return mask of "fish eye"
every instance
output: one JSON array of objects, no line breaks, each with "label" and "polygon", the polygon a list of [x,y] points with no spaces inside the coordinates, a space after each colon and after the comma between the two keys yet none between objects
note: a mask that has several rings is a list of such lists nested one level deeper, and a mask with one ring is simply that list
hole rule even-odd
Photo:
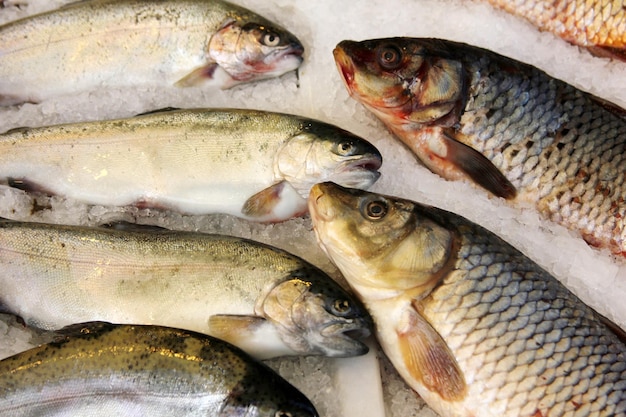
[{"label": "fish eye", "polygon": [[381,200],[374,200],[366,204],[365,209],[365,214],[368,219],[373,220],[379,220],[383,218],[388,212],[388,207],[387,203]]},{"label": "fish eye", "polygon": [[266,46],[271,47],[275,47],[279,45],[281,41],[280,36],[274,32],[269,31],[271,32],[266,32],[262,39],[262,43]]},{"label": "fish eye", "polygon": [[334,301],[333,306],[333,312],[340,315],[345,314],[350,312],[352,308],[350,301],[345,299],[338,299]]},{"label": "fish eye", "polygon": [[291,412],[278,410],[275,414],[275,417],[293,417],[292,413]]},{"label": "fish eye", "polygon": [[353,152],[354,147],[354,143],[350,141],[346,141],[341,143],[340,143],[337,148],[339,155],[345,156],[347,155],[351,155]]},{"label": "fish eye", "polygon": [[402,60],[402,52],[397,46],[393,45],[388,45],[382,47],[378,49],[377,56],[379,65],[385,69],[390,70],[397,69]]}]

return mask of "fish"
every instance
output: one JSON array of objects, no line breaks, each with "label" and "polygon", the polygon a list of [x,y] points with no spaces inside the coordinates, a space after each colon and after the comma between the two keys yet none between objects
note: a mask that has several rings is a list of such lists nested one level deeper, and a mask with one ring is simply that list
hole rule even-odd
[{"label": "fish", "polygon": [[0,414],[14,417],[41,415],[51,416],[70,415],[108,416],[114,415],[187,416],[212,416],[317,417],[318,413],[309,399],[301,392],[271,369],[230,344],[215,338],[198,333],[158,326],[121,325],[106,323],[82,323],[65,330],[56,340],[17,354],[0,361]]},{"label": "fish", "polygon": [[168,109],[130,118],[66,124],[47,127],[16,129],[0,135],[0,178],[4,183],[23,190],[61,196],[91,205],[124,206],[165,209],[196,215],[218,213],[228,214],[257,222],[278,222],[306,214],[308,190],[316,182],[327,180],[358,188],[371,186],[379,177],[382,157],[379,151],[367,141],[338,127],[304,117],[263,111],[231,109],[199,109],[177,110]]},{"label": "fish", "polygon": [[19,316],[27,325],[44,330],[56,330],[75,323],[94,321],[104,321],[122,324],[160,325],[204,333],[232,343],[259,359],[290,355],[318,355],[332,357],[360,356],[369,351],[363,340],[370,334],[371,319],[360,302],[320,269],[292,254],[262,243],[232,236],[191,232],[143,230],[140,226],[122,228],[86,227],[10,221],[0,222],[0,310]]},{"label": "fish", "polygon": [[536,417],[584,415],[590,417],[626,415],[626,333],[590,308],[545,270],[496,235],[456,214],[397,197],[342,187],[332,183],[321,183],[312,188],[309,199],[312,222],[319,245],[341,272],[373,317],[376,337],[385,353],[404,380],[442,417],[496,416],[509,417]]},{"label": "fish", "polygon": [[276,77],[295,70],[302,64],[304,49],[300,41],[287,30],[248,10],[225,1],[214,0],[85,0],[72,3],[57,9],[10,22],[0,27],[0,106],[9,106],[27,103],[40,103],[48,99],[105,88],[130,88],[140,86],[156,86],[202,87],[211,84],[221,88],[229,88],[238,84]]},{"label": "fish", "polygon": [[539,69],[475,46],[439,39],[409,38],[386,38],[360,42],[344,41],[337,45],[334,55],[340,73],[351,96],[374,114],[430,170],[448,180],[466,180],[515,205],[534,206],[543,217],[576,232],[592,247],[605,248],[617,255],[626,255],[626,111],[614,104],[593,96],[550,76]]},{"label": "fish", "polygon": [[521,1],[503,0],[487,0],[488,3],[497,8],[526,20],[542,31],[548,31],[572,44],[588,49],[594,55],[613,58],[626,61],[626,9],[622,0],[611,0],[589,1],[579,0],[566,2],[551,0],[525,0]]}]

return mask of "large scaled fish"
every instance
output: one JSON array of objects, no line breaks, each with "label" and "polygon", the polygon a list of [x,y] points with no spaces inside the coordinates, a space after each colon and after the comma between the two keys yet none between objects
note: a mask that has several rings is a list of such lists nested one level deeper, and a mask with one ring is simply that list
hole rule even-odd
[{"label": "large scaled fish", "polygon": [[378,340],[399,373],[442,417],[488,417],[626,416],[626,347],[623,334],[615,334],[602,318],[539,266],[497,236],[457,215],[402,199],[341,187],[330,182],[314,186],[309,197],[311,216],[320,245],[338,267],[372,315]]},{"label": "large scaled fish", "polygon": [[368,336],[371,320],[363,307],[325,273],[296,256],[260,243],[235,237],[199,233],[145,230],[122,230],[0,221],[0,308],[23,318],[27,324],[44,329],[58,329],[71,324],[88,321],[105,321],[130,324],[153,324],[185,329],[212,335],[236,345],[258,358],[286,355],[320,355],[343,357],[365,354],[368,349],[358,338]]},{"label": "large scaled fish", "polygon": [[26,351],[0,361],[0,415],[13,417],[40,416],[191,416],[214,417],[250,416],[267,417],[318,417],[315,408],[303,394],[269,368],[253,359],[240,350],[220,340],[192,332],[156,326],[113,325],[106,323],[86,323],[73,327],[72,333],[50,343]]},{"label": "large scaled fish", "polygon": [[585,47],[596,55],[614,57],[626,61],[626,5],[623,0],[571,0],[567,1],[557,0],[487,0],[490,4],[507,12],[522,17],[543,31],[548,31],[573,44]]},{"label": "large scaled fish", "polygon": [[305,213],[309,189],[314,183],[328,180],[350,187],[367,188],[378,179],[382,159],[378,150],[365,140],[334,126],[298,116],[248,110],[197,109],[159,112],[127,119],[80,123],[38,128],[13,130],[0,136],[0,178],[15,186],[60,195],[91,204],[122,206],[134,204],[146,207],[166,208],[190,214],[225,213],[257,221],[281,221]]},{"label": "large scaled fish", "polygon": [[448,179],[469,179],[497,196],[516,201],[530,202],[546,217],[580,233],[589,244],[626,255],[626,118],[624,110],[581,91],[535,68],[482,49],[464,44],[434,39],[392,38],[359,42],[343,41],[334,50],[336,62],[351,95],[375,114],[429,169]]},{"label": "large scaled fish", "polygon": [[73,3],[59,9],[15,21],[0,27],[0,105],[11,105],[27,102],[39,102],[54,96],[62,96],[103,87],[162,86],[197,86],[213,78],[223,89],[239,83],[278,76],[298,68],[302,61],[303,47],[295,37],[283,28],[248,10],[220,0],[90,0]]}]

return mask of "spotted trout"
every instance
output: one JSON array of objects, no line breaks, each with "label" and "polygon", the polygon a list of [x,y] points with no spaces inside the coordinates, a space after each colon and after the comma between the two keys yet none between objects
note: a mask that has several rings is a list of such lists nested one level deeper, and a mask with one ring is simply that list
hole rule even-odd
[{"label": "spotted trout", "polygon": [[265,417],[318,417],[315,408],[304,395],[272,370],[226,342],[197,333],[157,326],[116,325],[105,323],[84,323],[65,331],[66,335],[50,343],[39,346],[0,361],[0,414],[13,417],[28,416],[192,416],[215,417],[252,416]]},{"label": "spotted trout", "polygon": [[0,136],[0,178],[6,183],[30,191],[38,191],[65,197],[89,204],[113,206],[133,205],[174,210],[188,214],[225,213],[255,221],[268,222],[282,221],[307,212],[306,200],[310,188],[314,183],[327,180],[357,188],[368,188],[378,179],[382,158],[378,150],[367,141],[334,126],[302,117],[261,111],[227,109],[164,110],[128,119],[79,123],[10,131]]},{"label": "spotted trout", "polygon": [[129,324],[161,325],[201,332],[231,342],[260,359],[286,355],[317,355],[345,357],[365,354],[369,349],[360,339],[369,335],[371,319],[360,303],[322,271],[294,255],[254,241],[228,236],[187,232],[157,231],[134,227],[124,230],[2,221],[0,230],[0,309],[22,317],[27,324],[49,331],[85,321],[104,321]]},{"label": "spotted trout", "polygon": [[105,87],[166,86],[197,87],[207,83],[227,88],[240,83],[275,77],[297,69],[302,61],[303,47],[296,37],[280,26],[244,8],[219,0],[89,0],[75,2],[61,8],[8,23],[0,27],[0,105],[13,105],[26,102],[37,103],[52,97],[64,96]]},{"label": "spotted trout", "polygon": [[391,38],[359,42],[345,41],[340,43],[334,52],[337,65],[351,96],[366,106],[432,171],[449,180],[468,179],[497,196],[516,202],[530,203],[544,216],[572,230],[578,231],[590,245],[609,249],[616,254],[626,255],[626,118],[624,110],[551,77],[539,69],[473,46],[437,39]]},{"label": "spotted trout", "polygon": [[314,228],[321,247],[340,270],[372,315],[378,340],[386,354],[402,377],[442,417],[488,417],[626,416],[626,346],[624,333],[587,306],[545,270],[491,232],[455,214],[402,199],[323,183],[312,188],[309,201]]},{"label": "spotted trout", "polygon": [[626,61],[626,6],[623,0],[597,0],[593,1],[583,0],[568,1],[552,0],[485,0],[490,4],[507,12],[525,19],[541,30],[550,32],[573,44],[587,48],[595,55],[612,57]]}]

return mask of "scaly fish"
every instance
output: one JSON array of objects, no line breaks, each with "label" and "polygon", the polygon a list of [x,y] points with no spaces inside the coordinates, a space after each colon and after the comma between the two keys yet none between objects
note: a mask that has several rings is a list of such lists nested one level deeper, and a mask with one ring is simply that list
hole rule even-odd
[{"label": "scaly fish", "polygon": [[206,80],[213,79],[224,89],[237,84],[278,76],[297,69],[302,61],[303,48],[296,37],[281,27],[248,10],[220,0],[90,0],[76,2],[52,11],[20,19],[0,27],[0,105],[12,105],[28,102],[35,103],[57,96],[63,96],[104,87],[163,86],[178,85],[184,87],[203,85]]},{"label": "scaly fish", "polygon": [[351,95],[375,114],[431,170],[447,179],[469,179],[497,196],[516,201],[525,201],[535,205],[542,215],[581,234],[591,246],[608,247],[614,253],[626,255],[626,114],[623,109],[583,92],[532,67],[477,47],[438,39],[391,38],[359,42],[343,41],[334,51],[336,62]]},{"label": "scaly fish", "polygon": [[218,337],[238,346],[254,356],[261,359],[285,355],[319,355],[342,357],[366,354],[368,348],[359,338],[368,336],[371,321],[363,307],[324,272],[294,255],[263,244],[235,237],[186,232],[105,229],[5,221],[0,223],[0,308],[23,318],[27,324],[44,329],[57,329],[75,323],[90,321],[105,321],[130,324],[154,324],[196,331]]},{"label": "scaly fish", "polygon": [[457,215],[406,200],[325,183],[314,186],[309,197],[311,215],[319,243],[372,314],[378,339],[385,352],[403,378],[442,417],[496,416],[511,417],[626,416],[626,346],[623,332],[614,333],[602,318],[544,270],[497,236]]},{"label": "scaly fish", "polygon": [[306,200],[310,188],[314,183],[327,180],[358,188],[367,188],[378,179],[382,159],[378,150],[366,141],[337,127],[302,117],[275,113],[247,110],[196,109],[190,110],[156,112],[133,118],[13,130],[0,136],[0,178],[17,187],[60,195],[90,204],[121,206],[135,204],[140,206],[166,208],[190,214],[224,213],[262,222],[281,221],[306,213]]},{"label": "scaly fish", "polygon": [[573,44],[585,47],[594,55],[613,57],[622,60],[626,60],[626,5],[623,0],[597,0],[593,1],[583,0],[568,1],[552,0],[486,0],[492,5],[507,12],[525,19],[543,31],[548,31]]},{"label": "scaly fish", "polygon": [[13,417],[28,416],[183,416],[224,417],[245,416],[272,417],[317,417],[318,413],[310,401],[298,390],[269,368],[253,359],[237,348],[215,338],[181,330],[155,326],[114,325],[106,323],[86,323],[74,327],[69,334],[55,341],[26,351],[0,361],[0,414]]}]

